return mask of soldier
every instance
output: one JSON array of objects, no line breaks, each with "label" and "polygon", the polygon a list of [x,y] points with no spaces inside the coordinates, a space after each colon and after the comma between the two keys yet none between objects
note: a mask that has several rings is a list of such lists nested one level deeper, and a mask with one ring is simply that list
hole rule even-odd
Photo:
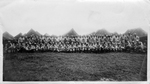
[{"label": "soldier", "polygon": [[130,41],[127,41],[127,44],[126,49],[129,53],[130,51],[132,46],[131,45]]},{"label": "soldier", "polygon": [[140,47],[139,45],[140,49],[140,52],[143,52],[144,48],[144,46],[142,42],[140,40]]}]

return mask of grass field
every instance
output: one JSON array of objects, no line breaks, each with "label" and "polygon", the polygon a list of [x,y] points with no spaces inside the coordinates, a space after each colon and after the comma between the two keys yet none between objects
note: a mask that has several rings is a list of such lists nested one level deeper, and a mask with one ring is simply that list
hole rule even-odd
[{"label": "grass field", "polygon": [[103,54],[83,53],[55,53],[46,52],[42,53],[22,53],[4,54],[3,71],[3,80],[6,81],[95,81],[108,80],[106,79],[117,81],[137,81],[139,76],[139,74],[143,59],[146,54],[123,53],[107,53]]}]

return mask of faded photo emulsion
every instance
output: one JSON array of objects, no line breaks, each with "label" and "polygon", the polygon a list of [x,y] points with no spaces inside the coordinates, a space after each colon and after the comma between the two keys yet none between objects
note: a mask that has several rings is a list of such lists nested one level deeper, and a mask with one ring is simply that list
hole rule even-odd
[{"label": "faded photo emulsion", "polygon": [[0,28],[2,29],[3,61],[3,81],[6,82],[12,81],[10,82],[19,81],[17,82],[27,81],[34,81],[32,82],[44,81],[96,81],[100,82],[105,81],[147,81],[148,79],[147,69],[148,43],[148,38],[150,19],[150,0],[133,0],[135,1],[127,0],[69,0],[13,0],[0,0]]}]

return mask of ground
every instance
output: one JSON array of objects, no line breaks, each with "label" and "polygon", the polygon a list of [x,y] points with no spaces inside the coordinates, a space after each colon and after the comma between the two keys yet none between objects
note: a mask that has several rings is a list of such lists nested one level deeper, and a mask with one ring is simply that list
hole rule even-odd
[{"label": "ground", "polygon": [[3,80],[6,81],[100,81],[104,80],[123,81],[135,81],[139,80],[139,75],[143,60],[146,55],[146,54],[125,53],[103,53],[99,54],[89,53],[55,53],[46,52],[42,53],[18,53],[4,54],[3,71]]}]

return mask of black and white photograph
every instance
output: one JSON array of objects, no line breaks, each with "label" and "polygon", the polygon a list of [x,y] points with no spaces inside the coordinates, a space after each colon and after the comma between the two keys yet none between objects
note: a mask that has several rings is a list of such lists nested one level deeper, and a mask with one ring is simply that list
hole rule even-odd
[{"label": "black and white photograph", "polygon": [[0,27],[2,38],[2,57],[2,81],[5,82],[58,82],[62,81],[69,82],[73,81],[76,82],[119,82],[129,82],[133,81],[148,82],[148,48],[148,37],[150,30],[150,0],[0,0]]}]

